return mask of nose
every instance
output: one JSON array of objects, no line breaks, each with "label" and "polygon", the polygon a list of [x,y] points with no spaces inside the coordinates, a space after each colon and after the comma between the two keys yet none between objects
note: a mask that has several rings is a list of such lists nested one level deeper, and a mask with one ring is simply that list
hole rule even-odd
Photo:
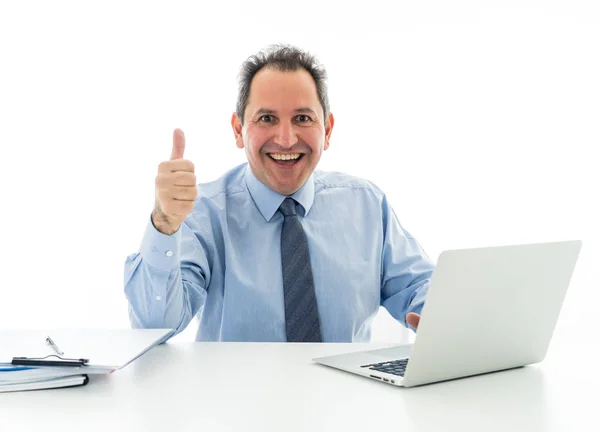
[{"label": "nose", "polygon": [[289,148],[298,142],[298,139],[295,131],[293,125],[289,124],[285,122],[281,122],[277,130],[274,140],[275,143],[282,147]]}]

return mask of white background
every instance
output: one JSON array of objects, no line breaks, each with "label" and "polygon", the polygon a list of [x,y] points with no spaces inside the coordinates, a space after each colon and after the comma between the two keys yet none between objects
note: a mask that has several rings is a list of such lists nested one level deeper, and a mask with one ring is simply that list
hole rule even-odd
[{"label": "white background", "polygon": [[[272,43],[292,43],[317,55],[328,70],[331,106],[336,119],[331,146],[321,161],[320,169],[342,171],[371,179],[386,192],[400,220],[435,261],[444,249],[577,239],[585,242],[557,329],[564,337],[576,336],[579,326],[597,326],[600,237],[597,187],[599,182],[597,151],[600,141],[600,16],[597,1],[563,1],[316,1],[284,2],[280,0],[209,2],[40,2],[0,0],[0,328],[97,327],[128,327],[127,305],[123,290],[123,264],[127,255],[137,250],[152,207],[157,164],[170,156],[172,129],[180,126],[187,135],[186,157],[194,162],[199,183],[212,180],[246,159],[243,151],[236,148],[229,122],[235,107],[238,68],[248,56]],[[383,311],[375,322],[373,341],[403,341],[408,334]],[[193,340],[194,323],[177,340]]]}]

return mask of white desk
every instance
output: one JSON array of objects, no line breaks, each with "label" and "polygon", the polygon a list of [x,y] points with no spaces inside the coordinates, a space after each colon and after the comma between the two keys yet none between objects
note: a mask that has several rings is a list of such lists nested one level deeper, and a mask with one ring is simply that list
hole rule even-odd
[{"label": "white desk", "polygon": [[94,376],[87,386],[76,388],[0,394],[0,431],[41,431],[70,430],[93,431],[332,431],[356,430],[372,431],[600,431],[598,387],[595,358],[584,359],[567,368],[569,359],[573,353],[580,357],[584,345],[550,351],[547,359],[539,365],[486,375],[408,389],[399,388],[311,363],[313,357],[353,350],[384,347],[389,345],[341,344],[173,343],[159,346],[125,368],[109,376]]}]

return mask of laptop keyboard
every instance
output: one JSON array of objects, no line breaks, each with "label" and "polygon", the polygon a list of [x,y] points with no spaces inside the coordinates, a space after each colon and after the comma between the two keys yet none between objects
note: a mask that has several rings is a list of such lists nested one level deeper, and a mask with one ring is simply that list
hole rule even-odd
[{"label": "laptop keyboard", "polygon": [[409,358],[404,359],[394,360],[385,362],[363,365],[360,367],[367,368],[367,367],[371,370],[379,371],[403,377],[406,369]]}]

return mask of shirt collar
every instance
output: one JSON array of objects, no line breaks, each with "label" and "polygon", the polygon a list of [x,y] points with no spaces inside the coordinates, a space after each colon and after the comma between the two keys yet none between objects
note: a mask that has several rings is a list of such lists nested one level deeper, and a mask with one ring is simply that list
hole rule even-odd
[{"label": "shirt collar", "polygon": [[[282,202],[287,196],[281,194],[269,188],[256,178],[248,164],[247,164],[244,176],[246,184],[249,190],[251,196],[259,210],[268,223],[278,210]],[[315,189],[313,173],[300,189],[290,196],[296,200],[304,208],[304,218],[308,214],[314,202],[314,193]]]}]

